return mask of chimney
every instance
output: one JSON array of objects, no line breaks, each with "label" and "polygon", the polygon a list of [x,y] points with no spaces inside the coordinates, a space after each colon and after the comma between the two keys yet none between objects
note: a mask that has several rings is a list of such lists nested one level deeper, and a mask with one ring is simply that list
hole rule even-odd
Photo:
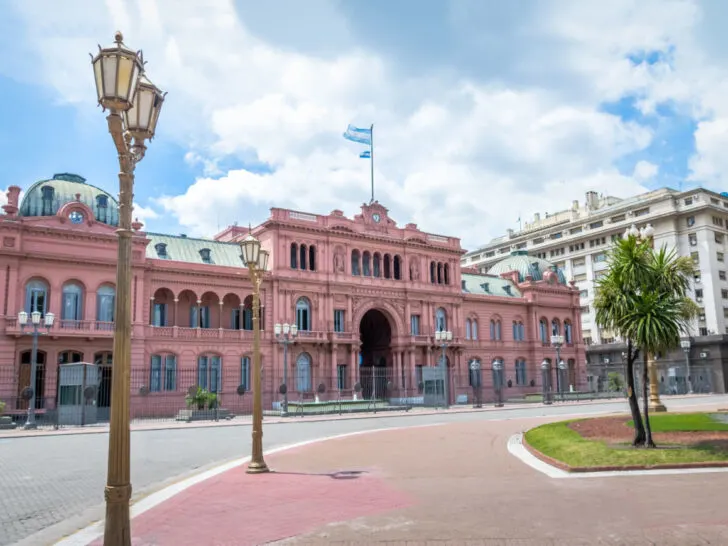
[{"label": "chimney", "polygon": [[586,204],[587,208],[591,210],[595,210],[599,208],[599,197],[597,192],[593,191],[587,191],[586,194]]},{"label": "chimney", "polygon": [[540,213],[535,213],[534,216],[534,222],[536,222],[540,221]]},{"label": "chimney", "polygon": [[19,196],[21,189],[19,186],[10,186],[8,189],[6,194],[7,198],[7,204],[2,207],[6,214],[11,216],[16,215],[19,209],[18,206]]},{"label": "chimney", "polygon": [[573,200],[572,203],[572,210],[576,211],[577,210],[579,209],[579,201],[577,200]]}]

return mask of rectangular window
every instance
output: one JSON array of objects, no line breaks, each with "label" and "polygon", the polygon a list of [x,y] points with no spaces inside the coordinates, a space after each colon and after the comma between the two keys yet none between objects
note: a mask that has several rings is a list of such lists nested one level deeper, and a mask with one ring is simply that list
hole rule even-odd
[{"label": "rectangular window", "polygon": [[601,262],[605,262],[607,259],[607,257],[606,253],[600,253],[592,256],[592,260],[597,263]]},{"label": "rectangular window", "polygon": [[190,328],[210,328],[210,310],[208,306],[192,306],[190,309]]},{"label": "rectangular window", "polygon": [[340,363],[337,367],[337,388],[339,391],[347,389],[347,366]]},{"label": "rectangular window", "polygon": [[581,273],[583,274],[577,274],[573,276],[575,282],[577,282],[586,281],[587,277],[585,273]]},{"label": "rectangular window", "polygon": [[721,293],[722,299],[728,299],[728,289],[721,289]]},{"label": "rectangular window", "polygon": [[693,199],[690,197],[684,199],[684,205],[688,206],[693,204]]},{"label": "rectangular window", "polygon": [[150,380],[150,392],[159,392],[161,389],[161,363],[162,359],[160,355],[152,355],[151,359]]},{"label": "rectangular window", "polygon": [[337,308],[334,312],[334,332],[341,333],[345,331],[345,311]]},{"label": "rectangular window", "polygon": [[152,321],[153,326],[167,326],[167,304],[161,303],[154,303],[153,323]]},{"label": "rectangular window", "polygon": [[420,315],[411,315],[411,335],[420,335]]},{"label": "rectangular window", "polygon": [[589,289],[580,291],[580,298],[588,298],[588,290]]},{"label": "rectangular window", "polygon": [[580,259],[575,259],[572,261],[572,265],[574,268],[578,267],[585,266],[585,259],[583,258],[578,258]]},{"label": "rectangular window", "polygon": [[242,325],[241,318],[241,310],[238,308],[231,311],[231,329],[236,330],[240,330]]},{"label": "rectangular window", "polygon": [[689,228],[690,227],[694,226],[695,222],[695,217],[693,216],[689,216],[687,217],[686,218],[686,224]]},{"label": "rectangular window", "polygon": [[703,297],[703,290],[701,289],[695,289],[695,297],[698,298],[702,299]]},{"label": "rectangular window", "polygon": [[251,382],[251,358],[248,356],[243,356],[241,359],[241,374],[240,385],[243,386],[246,392],[250,392]]},{"label": "rectangular window", "polygon": [[724,253],[722,252],[718,252],[717,251],[716,256],[717,261],[722,262],[724,261]]},{"label": "rectangular window", "polygon": [[691,252],[690,256],[694,264],[698,264],[700,260],[699,259],[699,253],[697,252]]},{"label": "rectangular window", "polygon": [[716,232],[715,234],[714,232],[714,239],[717,244],[723,244],[724,242],[724,235]]},{"label": "rectangular window", "polygon": [[517,360],[515,365],[516,369],[516,385],[523,386],[527,384],[526,369],[526,364],[525,360],[520,359]]},{"label": "rectangular window", "polygon": [[570,234],[577,234],[582,232],[582,227],[578,227],[570,229]]},{"label": "rectangular window", "polygon": [[415,379],[417,387],[419,393],[423,393],[423,386],[422,388],[423,380],[423,365],[416,365],[415,368]]},{"label": "rectangular window", "polygon": [[697,235],[694,233],[692,233],[688,235],[689,246],[696,246],[698,241],[697,240]]},{"label": "rectangular window", "polygon": [[647,208],[637,209],[639,210],[634,211],[634,216],[636,217],[643,216],[649,214],[650,210],[648,206]]},{"label": "rectangular window", "polygon": [[602,227],[603,225],[603,221],[598,221],[596,222],[590,223],[589,227],[591,228],[589,229],[597,229]]},{"label": "rectangular window", "polygon": [[616,223],[621,222],[625,220],[625,215],[623,214],[612,217],[610,220],[612,223]]},{"label": "rectangular window", "polygon": [[556,232],[558,233],[553,233],[549,235],[549,238],[553,240],[554,239],[560,239],[562,236],[562,232]]},{"label": "rectangular window", "polygon": [[165,357],[164,385],[164,389],[167,391],[176,391],[176,356],[171,354]]},{"label": "rectangular window", "polygon": [[721,281],[725,281],[726,279],[726,271],[722,270],[721,269],[718,273],[719,278]]},{"label": "rectangular window", "polygon": [[723,218],[721,217],[712,216],[712,224],[718,226],[723,227],[724,223]]}]

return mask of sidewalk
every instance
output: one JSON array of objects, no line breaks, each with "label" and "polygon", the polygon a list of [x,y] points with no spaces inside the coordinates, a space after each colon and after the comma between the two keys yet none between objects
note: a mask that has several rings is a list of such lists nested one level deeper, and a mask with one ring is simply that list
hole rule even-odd
[{"label": "sidewalk", "polygon": [[[531,408],[544,408],[566,406],[572,407],[576,406],[624,402],[622,398],[557,402],[552,406],[546,406],[540,403],[531,403],[509,404],[499,408],[486,404],[481,408],[475,408],[470,405],[454,406],[448,409],[414,408],[406,412],[402,411],[368,412],[345,414],[328,414],[317,416],[297,417],[291,414],[287,417],[265,416],[263,421],[267,425],[300,422],[315,422],[354,419],[364,419],[445,414],[516,410]],[[168,421],[133,422],[129,428],[133,431],[148,431],[174,429],[185,429],[207,427],[251,426],[252,416],[238,416],[231,420],[186,422]],[[95,434],[108,433],[109,428],[108,423],[83,427],[42,428],[35,430],[23,430],[22,426],[12,430],[6,430],[0,431],[0,438],[21,438],[43,436],[78,434]],[[706,398],[713,395],[679,395],[669,399],[693,398],[697,399]]]},{"label": "sidewalk", "polygon": [[[511,435],[558,416],[512,420],[472,422],[387,430],[325,441],[266,456],[273,473],[248,476],[241,465],[186,489],[135,517],[132,522],[132,544],[139,546],[244,546],[283,542],[287,544],[425,544],[428,540],[441,544],[557,545],[562,546],[598,544],[728,544],[728,527],[722,507],[728,474],[695,474],[605,478],[552,480],[508,454],[505,443]],[[93,545],[100,545],[103,541],[91,538]]]}]

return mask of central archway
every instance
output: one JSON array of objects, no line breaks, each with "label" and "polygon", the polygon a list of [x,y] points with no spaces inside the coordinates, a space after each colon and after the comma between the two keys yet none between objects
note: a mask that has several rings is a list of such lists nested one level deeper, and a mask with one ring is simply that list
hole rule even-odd
[{"label": "central archway", "polygon": [[363,396],[367,399],[384,397],[392,361],[391,347],[392,335],[392,327],[386,315],[378,309],[370,309],[363,315],[359,326],[361,346],[360,357],[360,378]]}]

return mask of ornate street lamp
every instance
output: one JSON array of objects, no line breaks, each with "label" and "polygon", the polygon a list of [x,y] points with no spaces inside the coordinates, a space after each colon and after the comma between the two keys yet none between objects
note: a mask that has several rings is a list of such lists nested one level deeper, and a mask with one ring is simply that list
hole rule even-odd
[{"label": "ornate street lamp", "polygon": [[544,359],[541,364],[542,376],[542,396],[544,404],[552,404],[551,393],[551,375],[550,368],[551,364],[548,360]]},{"label": "ornate street lamp", "polygon": [[441,348],[441,360],[440,364],[443,371],[443,380],[444,408],[448,410],[449,404],[449,395],[448,374],[448,370],[446,356],[446,350],[453,338],[451,331],[435,331],[435,340]]},{"label": "ornate street lamp", "polygon": [[[30,314],[32,330],[26,334],[32,336],[31,366],[30,375],[29,386],[23,390],[23,398],[27,400],[28,404],[26,422],[24,426],[25,429],[37,429],[37,424],[35,418],[35,408],[37,401],[37,393],[35,392],[37,376],[37,367],[38,337],[45,334],[38,329],[41,324],[41,313],[38,311],[34,311]],[[21,310],[18,314],[18,323],[21,329],[21,333],[25,333],[25,329],[28,325],[28,313]],[[54,313],[46,313],[43,321],[48,334],[54,323]]]},{"label": "ornate street lamp", "polygon": [[146,150],[145,141],[153,138],[165,95],[145,77],[143,55],[124,46],[122,32],[116,32],[113,46],[101,48],[92,61],[98,104],[110,112],[107,117],[108,128],[118,153],[120,173],[118,244],[113,355],[113,365],[107,484],[105,490],[106,510],[104,546],[128,546],[131,541],[129,510],[129,502],[131,495],[130,472],[130,432],[129,428],[131,347],[132,207],[135,164],[143,159]]},{"label": "ornate street lamp", "polygon": [[284,370],[284,376],[280,391],[284,395],[283,406],[281,412],[282,416],[288,416],[288,388],[287,384],[288,380],[288,362],[287,358],[288,354],[288,346],[294,344],[297,333],[297,325],[284,323],[285,324],[275,324],[274,327],[275,340],[283,346],[284,356],[283,360]]},{"label": "ornate street lamp", "polygon": [[562,369],[561,364],[560,350],[564,343],[564,336],[560,335],[552,335],[550,339],[552,347],[554,347],[556,351],[556,359],[557,367],[556,365],[557,377],[557,390],[563,402],[564,396],[564,379],[561,372]]},{"label": "ornate street lamp", "polygon": [[496,397],[495,402],[495,407],[503,407],[503,395],[502,391],[504,382],[503,379],[503,371],[504,365],[502,360],[495,359],[492,363],[492,367],[494,387]]},{"label": "ornate street lamp", "polygon": [[260,308],[260,285],[264,274],[267,268],[269,253],[261,248],[260,241],[249,233],[240,244],[242,252],[242,259],[248,270],[253,288],[253,325],[254,335],[253,358],[253,386],[254,390],[252,434],[252,456],[246,472],[252,474],[264,473],[270,471],[263,458],[262,439],[263,434],[262,427],[262,408],[260,342],[260,326],[259,322]]},{"label": "ornate street lamp", "polygon": [[691,374],[691,367],[690,356],[691,342],[689,338],[685,340],[681,340],[680,345],[684,352],[686,361],[687,375],[687,380],[688,394],[693,394],[693,388]]}]

